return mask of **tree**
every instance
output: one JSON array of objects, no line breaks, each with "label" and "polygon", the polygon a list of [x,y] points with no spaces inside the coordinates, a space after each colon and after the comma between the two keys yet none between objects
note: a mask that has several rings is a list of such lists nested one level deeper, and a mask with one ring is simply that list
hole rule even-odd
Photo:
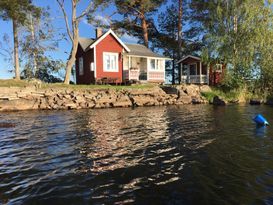
[{"label": "tree", "polygon": [[[120,14],[123,15],[124,19],[120,21],[116,21],[113,25],[117,28],[122,28],[127,30],[128,31],[133,35],[138,37],[142,36],[143,44],[147,47],[149,47],[149,29],[156,28],[153,24],[152,13],[153,15],[162,4],[166,0],[115,0],[115,3]],[[142,33],[141,35],[139,34]]]},{"label": "tree", "polygon": [[39,16],[40,9],[32,4],[30,0],[1,0],[0,3],[0,17],[4,20],[11,20],[12,22],[13,30],[14,50],[14,61],[15,75],[15,79],[20,79],[19,57],[19,52],[18,27],[25,24],[27,20],[27,14],[32,12],[33,16]]},{"label": "tree", "polygon": [[80,1],[78,0],[71,0],[71,6],[70,10],[72,11],[70,20],[64,5],[64,0],[56,0],[59,6],[60,7],[64,17],[66,28],[67,33],[70,41],[72,44],[72,46],[68,60],[66,64],[66,72],[64,82],[65,84],[69,84],[71,75],[72,68],[75,62],[76,58],[76,54],[78,46],[79,40],[79,24],[82,19],[88,14],[90,15],[95,13],[95,12],[100,5],[107,2],[106,0],[89,0],[88,6],[83,10],[81,14],[77,16],[77,8]]},{"label": "tree", "polygon": [[179,57],[178,38],[177,40],[178,32],[178,11],[177,6],[173,4],[173,5],[167,7],[165,11],[160,14],[158,18],[159,30],[159,32],[158,37],[154,38],[154,43],[156,47],[164,49],[163,50],[163,54],[172,58],[172,69],[171,73],[172,79],[172,84],[175,84],[175,74],[176,62]]},{"label": "tree", "polygon": [[62,36],[53,28],[51,15],[50,17],[49,7],[41,9],[41,13],[39,18],[34,18],[31,13],[27,16],[28,20],[26,25],[23,28],[23,33],[20,39],[20,46],[21,44],[20,54],[24,57],[24,61],[22,61],[24,68],[22,72],[24,78],[37,78],[46,82],[52,82],[52,77],[53,73],[57,73],[61,68],[64,68],[64,64],[61,60],[57,60],[53,58],[50,54],[58,49],[58,42]]},{"label": "tree", "polygon": [[246,84],[246,81],[253,77],[260,70],[265,70],[266,63],[261,63],[265,60],[265,56],[270,57],[267,61],[272,61],[271,57],[272,49],[268,45],[272,45],[270,39],[272,39],[272,1],[254,0],[233,0],[219,1],[209,0],[205,2],[201,2],[197,0],[191,0],[192,19],[199,28],[199,31],[202,32],[206,46],[205,53],[211,60],[220,59],[225,61],[229,65],[230,71],[234,77],[243,84]]},{"label": "tree", "polygon": [[[181,79],[175,76],[181,76],[181,71],[176,62],[181,59],[183,55],[192,54],[197,51],[200,50],[201,46],[200,42],[194,38],[199,33],[194,33],[195,35],[192,34],[191,30],[182,29],[187,24],[189,28],[188,21],[190,14],[188,10],[188,3],[185,1],[178,2],[177,0],[174,0],[172,4],[166,7],[166,10],[159,14],[157,22],[158,22],[158,33],[152,33],[151,38],[152,42],[152,46],[160,50],[163,50],[163,54],[172,58],[172,69],[167,72],[171,72],[172,80],[172,84],[176,84],[178,78],[179,84]],[[182,7],[184,12],[182,14]]]},{"label": "tree", "polygon": [[[182,5],[183,7],[183,2],[182,0],[178,0],[178,58],[181,59],[182,55],[182,19],[183,9]],[[181,74],[181,70],[182,69],[178,68],[179,84],[181,83],[181,77],[180,79]]]}]

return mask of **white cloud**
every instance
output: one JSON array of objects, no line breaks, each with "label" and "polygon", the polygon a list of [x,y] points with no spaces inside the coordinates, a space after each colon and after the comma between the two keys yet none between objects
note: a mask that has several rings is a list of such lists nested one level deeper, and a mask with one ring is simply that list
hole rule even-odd
[{"label": "white cloud", "polygon": [[99,21],[100,22],[104,25],[105,25],[109,26],[111,22],[110,19],[107,18],[107,17],[97,14],[99,15],[95,16],[95,20]]}]

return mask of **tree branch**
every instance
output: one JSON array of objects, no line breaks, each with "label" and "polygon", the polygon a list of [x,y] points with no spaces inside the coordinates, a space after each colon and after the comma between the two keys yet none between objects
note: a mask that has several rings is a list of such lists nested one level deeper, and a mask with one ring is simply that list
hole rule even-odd
[{"label": "tree branch", "polygon": [[80,20],[89,12],[89,11],[93,5],[93,2],[90,2],[89,4],[83,12],[75,19]]},{"label": "tree branch", "polygon": [[134,7],[130,6],[131,5],[126,5],[127,7],[133,10],[137,13],[138,13],[139,18],[143,17],[145,15],[143,13]]},{"label": "tree branch", "polygon": [[67,32],[69,37],[72,42],[73,42],[73,37],[69,26],[67,14],[64,7],[64,0],[60,1],[62,0],[56,0],[60,7],[62,11],[65,21]]}]

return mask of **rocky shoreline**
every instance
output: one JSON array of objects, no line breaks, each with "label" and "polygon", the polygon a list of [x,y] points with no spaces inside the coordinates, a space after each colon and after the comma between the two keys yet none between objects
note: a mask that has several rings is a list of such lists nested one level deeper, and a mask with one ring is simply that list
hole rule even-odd
[{"label": "rocky shoreline", "polygon": [[170,105],[195,104],[208,103],[206,99],[201,94],[201,92],[205,92],[210,90],[210,86],[184,85],[174,87],[162,87],[156,86],[152,88],[140,89],[132,88],[118,90],[112,89],[82,89],[54,88],[42,89],[34,87],[26,87],[22,88],[10,87],[1,88],[0,95],[0,111],[38,110],[53,110],[76,109],[111,108],[118,107],[132,107],[147,106]]}]

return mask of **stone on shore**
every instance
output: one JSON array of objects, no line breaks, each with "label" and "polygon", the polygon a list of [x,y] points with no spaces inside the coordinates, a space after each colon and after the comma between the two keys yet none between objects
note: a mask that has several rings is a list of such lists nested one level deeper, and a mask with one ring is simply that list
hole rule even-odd
[{"label": "stone on shore", "polygon": [[225,106],[227,104],[225,100],[221,99],[219,96],[215,96],[213,99],[212,105],[213,104],[214,105],[221,106]]},{"label": "stone on shore", "polygon": [[87,108],[100,108],[123,107],[148,106],[190,104],[198,104],[207,102],[201,95],[201,90],[209,90],[209,86],[187,85],[182,85],[174,87],[170,87],[170,90],[166,85],[162,88],[158,86],[152,88],[142,89],[132,89],[130,88],[121,90],[107,89],[94,90],[90,89],[84,89],[74,90],[67,88],[57,88],[39,89],[24,87],[26,88],[5,88],[3,93],[0,96],[0,111],[5,110],[32,110],[36,109],[45,110],[78,109]]},{"label": "stone on shore", "polygon": [[261,105],[262,104],[262,100],[260,99],[250,99],[250,100],[249,104],[252,105]]}]

